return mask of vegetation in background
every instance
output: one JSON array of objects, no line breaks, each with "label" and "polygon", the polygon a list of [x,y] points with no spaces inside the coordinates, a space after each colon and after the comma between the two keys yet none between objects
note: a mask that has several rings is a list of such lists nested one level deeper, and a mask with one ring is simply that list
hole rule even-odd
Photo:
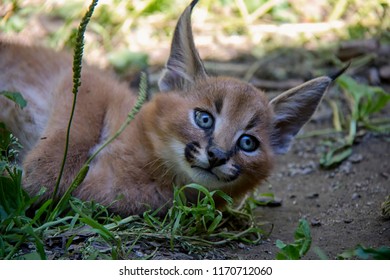
[{"label": "vegetation in background", "polygon": [[[304,219],[300,219],[299,224],[294,234],[294,242],[287,244],[280,240],[276,240],[276,246],[280,249],[276,256],[276,259],[281,260],[297,260],[301,259],[308,253],[311,248],[312,240],[309,223]],[[390,260],[390,247],[386,246],[383,246],[379,248],[367,248],[361,245],[357,245],[355,248],[347,250],[337,256],[337,259],[363,259],[386,260]],[[319,248],[315,246],[314,251],[320,259],[326,260],[329,257]]]},{"label": "vegetation in background", "polygon": [[338,256],[338,259],[364,259],[385,260],[389,260],[390,258],[390,247],[386,246],[381,247],[376,249],[374,248],[367,248],[363,246],[357,244],[356,248],[349,250],[344,252]]},{"label": "vegetation in background", "polygon": [[334,115],[333,122],[335,130],[339,132],[347,132],[342,137],[338,137],[335,142],[330,142],[328,151],[322,157],[320,161],[321,165],[326,168],[333,167],[349,157],[352,153],[352,147],[357,136],[368,130],[379,133],[390,133],[390,121],[388,117],[382,118],[374,118],[374,114],[383,110],[390,101],[390,94],[385,92],[383,88],[370,86],[359,83],[349,76],[343,75],[337,79],[337,83],[344,94],[347,105],[347,110],[342,110],[340,102],[334,100],[330,100]]},{"label": "vegetation in background", "polygon": [[[307,45],[321,46],[325,43],[332,44],[344,39],[382,38],[388,40],[390,21],[388,0],[352,0],[310,1],[310,6],[303,0],[201,0],[193,14],[196,38],[226,48],[247,46],[245,52],[263,56],[265,50],[279,46],[289,47]],[[89,39],[86,45],[89,60],[104,66],[111,64],[122,72],[124,67],[145,67],[149,60],[144,55],[151,56],[152,62],[164,63],[161,59],[156,58],[158,52],[168,48],[176,21],[181,12],[190,1],[176,0],[132,0],[128,1],[106,0],[98,6],[87,33]],[[30,1],[14,0],[3,0],[0,6],[0,32],[10,34],[22,32],[27,39],[33,39],[57,49],[73,47],[72,43],[77,31],[77,26],[88,3],[80,0],[64,1],[54,1],[34,0]],[[221,53],[228,55],[227,51],[210,54],[215,56]]]},{"label": "vegetation in background", "polygon": [[386,197],[384,202],[381,205],[381,211],[382,217],[386,219],[390,219],[390,195]]}]

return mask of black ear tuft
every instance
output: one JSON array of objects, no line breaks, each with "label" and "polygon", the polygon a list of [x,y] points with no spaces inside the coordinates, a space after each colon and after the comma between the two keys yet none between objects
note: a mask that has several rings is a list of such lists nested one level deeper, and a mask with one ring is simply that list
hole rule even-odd
[{"label": "black ear tuft", "polygon": [[349,62],[341,69],[337,71],[336,72],[329,75],[327,76],[333,81],[335,80],[340,76],[350,67],[351,63],[351,61]]},{"label": "black ear tuft", "polygon": [[192,10],[196,4],[197,4],[199,0],[193,0],[190,4]]},{"label": "black ear tuft", "polygon": [[195,81],[203,79],[208,76],[194,43],[191,25],[191,14],[193,7],[197,4],[198,0],[194,0],[183,12],[179,19],[175,29],[172,41],[170,55],[162,76],[159,82],[160,91],[183,90],[192,86]]}]

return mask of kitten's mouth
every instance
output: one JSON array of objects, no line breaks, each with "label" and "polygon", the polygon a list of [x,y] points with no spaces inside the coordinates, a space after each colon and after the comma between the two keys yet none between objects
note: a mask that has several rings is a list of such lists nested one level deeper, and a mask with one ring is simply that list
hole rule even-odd
[{"label": "kitten's mouth", "polygon": [[195,165],[191,165],[191,168],[199,170],[202,172],[207,173],[205,174],[210,175],[217,179],[217,180],[221,182],[228,183],[234,181],[239,176],[232,176],[228,178],[222,178],[212,171],[212,167],[205,168],[200,166]]},{"label": "kitten's mouth", "polygon": [[187,170],[187,174],[189,175],[191,179],[199,183],[208,185],[217,184],[217,185],[226,184],[236,180],[241,173],[241,169],[238,165],[234,164],[220,163],[216,164],[216,162],[209,162],[207,155],[204,155],[203,151],[200,146],[199,142],[192,142],[187,144],[184,150],[184,155],[185,159],[192,171]]},{"label": "kitten's mouth", "polygon": [[191,168],[198,169],[202,171],[212,175],[218,179],[219,180],[221,179],[214,173],[212,171],[210,167],[206,168],[199,166],[195,165],[191,165]]}]

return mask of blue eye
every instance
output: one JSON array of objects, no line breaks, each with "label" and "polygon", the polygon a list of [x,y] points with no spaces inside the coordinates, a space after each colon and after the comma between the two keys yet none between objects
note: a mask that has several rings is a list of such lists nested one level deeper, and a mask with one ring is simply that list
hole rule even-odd
[{"label": "blue eye", "polygon": [[207,112],[195,110],[195,112],[194,116],[195,122],[200,128],[205,129],[210,129],[214,124],[214,119],[211,114],[207,113]]},{"label": "blue eye", "polygon": [[254,137],[253,136],[244,134],[239,139],[237,143],[238,147],[242,150],[246,152],[252,152],[256,150],[259,146],[259,141]]}]

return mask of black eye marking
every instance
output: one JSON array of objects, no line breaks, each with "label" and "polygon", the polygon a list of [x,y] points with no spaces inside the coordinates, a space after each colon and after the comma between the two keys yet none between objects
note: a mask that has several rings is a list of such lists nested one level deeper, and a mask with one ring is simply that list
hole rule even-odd
[{"label": "black eye marking", "polygon": [[256,150],[259,146],[259,141],[253,136],[245,134],[244,134],[238,139],[237,144],[237,146],[242,150],[246,152],[252,152]]},{"label": "black eye marking", "polygon": [[261,120],[260,116],[256,113],[255,116],[254,114],[246,127],[245,130],[249,130],[255,127],[259,124]]},{"label": "black eye marking", "polygon": [[214,104],[217,112],[219,114],[221,113],[223,105],[223,99],[221,98],[217,98],[219,99],[215,100]]},{"label": "black eye marking", "polygon": [[197,109],[195,109],[194,112],[194,120],[197,125],[201,128],[205,130],[211,129],[214,125],[214,117],[209,113],[208,112]]},{"label": "black eye marking", "polygon": [[187,144],[184,151],[185,158],[190,162],[195,158],[195,154],[198,154],[199,152],[200,144],[198,142],[194,141]]}]

